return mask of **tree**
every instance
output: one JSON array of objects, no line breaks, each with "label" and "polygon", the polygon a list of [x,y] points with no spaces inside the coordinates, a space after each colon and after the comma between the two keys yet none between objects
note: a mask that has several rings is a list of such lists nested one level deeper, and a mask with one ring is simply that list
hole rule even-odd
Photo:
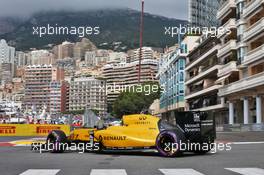
[{"label": "tree", "polygon": [[161,89],[158,83],[154,82],[150,82],[139,85],[138,85],[131,87],[124,92],[122,92],[114,103],[113,106],[113,115],[120,118],[124,115],[133,114],[137,114],[142,112],[148,110],[150,106],[153,102],[156,99],[160,98],[160,95]]}]

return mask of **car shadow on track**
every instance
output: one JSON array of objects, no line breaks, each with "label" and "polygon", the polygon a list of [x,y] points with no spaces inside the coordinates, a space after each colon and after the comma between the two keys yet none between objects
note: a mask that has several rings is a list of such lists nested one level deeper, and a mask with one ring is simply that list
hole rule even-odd
[{"label": "car shadow on track", "polygon": [[[92,154],[111,155],[112,157],[129,156],[139,156],[156,157],[163,157],[165,156],[161,156],[157,151],[129,151],[125,150],[119,151],[107,151],[109,150],[98,153],[94,153]],[[181,153],[183,154],[176,156],[178,157],[164,157],[167,158],[184,158],[188,157],[203,156],[212,156],[213,154],[211,153],[201,154],[189,152],[185,152],[187,153]]]},{"label": "car shadow on track", "polygon": [[[216,155],[211,153],[201,154],[189,152],[181,153],[183,154],[176,156],[178,157],[165,157],[161,155],[155,150],[147,150],[149,151],[143,150],[144,151],[140,150],[105,150],[101,152],[86,152],[70,151],[68,150],[63,153],[51,153],[48,151],[44,151],[41,153],[47,153],[60,155],[58,154],[68,154],[77,153],[75,154],[81,153],[85,154],[102,155],[106,155],[114,157],[127,156],[132,156],[139,157],[143,156],[150,157],[156,157],[173,158],[183,158],[192,157],[205,156],[209,156]],[[37,153],[39,152],[37,151],[32,151]]]}]

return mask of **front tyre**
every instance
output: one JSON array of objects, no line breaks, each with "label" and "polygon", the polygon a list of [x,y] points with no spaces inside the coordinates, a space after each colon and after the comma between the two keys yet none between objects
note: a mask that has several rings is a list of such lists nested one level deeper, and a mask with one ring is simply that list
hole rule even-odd
[{"label": "front tyre", "polygon": [[49,133],[47,138],[46,143],[50,152],[53,153],[63,153],[65,151],[67,144],[67,138],[64,132],[60,130],[54,130]]},{"label": "front tyre", "polygon": [[180,147],[180,139],[176,132],[174,131],[165,130],[160,133],[159,134],[156,140],[156,147],[158,151],[162,156],[169,157],[173,157],[177,156],[181,154]]}]

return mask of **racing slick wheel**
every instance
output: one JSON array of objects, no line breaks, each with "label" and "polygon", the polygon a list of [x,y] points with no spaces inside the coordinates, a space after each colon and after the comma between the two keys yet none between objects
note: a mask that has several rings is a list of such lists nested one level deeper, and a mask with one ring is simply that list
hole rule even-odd
[{"label": "racing slick wheel", "polygon": [[180,139],[178,134],[174,131],[169,130],[165,130],[161,132],[160,132],[156,140],[156,147],[158,151],[162,156],[169,157],[173,157],[177,156],[181,154],[180,147]]},{"label": "racing slick wheel", "polygon": [[64,132],[60,130],[54,130],[49,133],[47,138],[46,143],[48,146],[49,151],[53,153],[63,153],[65,151],[65,147],[67,143],[67,138]]}]

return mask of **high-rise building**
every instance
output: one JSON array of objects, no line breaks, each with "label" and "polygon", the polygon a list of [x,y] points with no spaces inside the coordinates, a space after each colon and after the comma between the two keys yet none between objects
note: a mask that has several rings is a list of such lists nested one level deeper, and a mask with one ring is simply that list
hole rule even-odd
[{"label": "high-rise building", "polygon": [[184,97],[185,89],[184,81],[185,79],[185,70],[184,72],[186,61],[186,56],[196,45],[195,41],[197,40],[198,36],[186,36],[180,45],[167,49],[164,54],[159,61],[159,69],[158,76],[160,84],[164,88],[164,92],[162,92],[160,100],[160,112],[162,117],[172,122],[171,120],[175,119],[175,111],[184,111],[185,105]]},{"label": "high-rise building", "polygon": [[59,113],[68,111],[69,105],[68,99],[69,95],[69,86],[68,82],[62,81],[52,81],[50,84],[50,113],[53,114],[57,114]]},{"label": "high-rise building", "polygon": [[57,59],[62,59],[66,58],[70,57],[68,58],[73,58],[73,55],[74,43],[71,43],[66,41],[64,42],[63,43],[59,45],[54,48],[54,53],[56,57],[57,55]]},{"label": "high-rise building", "polygon": [[97,49],[95,45],[88,39],[87,38],[83,38],[80,42],[78,42],[74,45],[73,52],[73,56],[76,60],[77,59],[83,60],[85,57],[85,53],[91,51],[93,51]]},{"label": "high-rise building", "polygon": [[204,27],[217,27],[219,24],[217,17],[216,19],[217,11],[219,8],[222,0],[189,0],[189,22],[191,26]]},{"label": "high-rise building", "polygon": [[226,32],[218,33],[217,39],[208,38],[201,42],[199,46],[189,55],[189,63],[186,68],[187,73],[189,77],[186,82],[188,93],[186,97],[188,109],[193,110],[212,111],[215,113],[217,125],[229,124],[231,125],[242,126],[241,128],[253,130],[260,128],[259,125],[263,127],[263,120],[264,106],[263,102],[264,76],[264,54],[263,50],[264,42],[264,28],[263,21],[264,15],[263,0],[257,0],[249,1],[243,0],[239,1],[233,0],[225,0],[217,13],[217,18]]},{"label": "high-rise building", "polygon": [[15,58],[15,62],[18,67],[23,66],[29,65],[30,63],[30,59],[29,54],[21,51],[16,51]]},{"label": "high-rise building", "polygon": [[218,76],[223,74],[222,63],[221,59],[218,58],[218,51],[220,46],[218,38],[210,36],[208,38],[204,35],[199,38],[198,42],[199,44],[188,56],[186,68],[186,83],[185,81],[186,89],[185,95],[186,105],[186,110],[195,111],[210,111],[214,112],[217,126],[222,125],[226,121],[227,111],[225,99],[218,96],[219,88],[223,87],[221,80]]},{"label": "high-rise building", "polygon": [[[58,68],[51,65],[34,65],[30,66],[27,66],[25,70],[25,96],[23,102],[23,109],[31,109],[33,106],[38,112],[41,110],[46,106],[48,112],[55,111],[52,109],[57,109],[57,107],[54,107],[55,96],[60,96],[61,98],[62,99],[66,99],[63,97],[61,97],[68,94],[62,92],[64,92],[64,90],[59,91],[55,90],[55,89],[54,82],[58,82],[60,85],[55,87],[57,88],[60,87],[64,88],[65,87],[60,84],[64,79],[64,73],[63,69]],[[66,104],[62,101],[61,102],[61,110],[65,110],[64,109],[63,105]],[[55,83],[57,86],[58,84]]]},{"label": "high-rise building", "polygon": [[[154,59],[154,50],[150,47],[142,47],[142,51],[141,55],[142,54],[141,58],[142,60],[147,59]],[[139,60],[140,56],[140,50],[139,48],[134,50],[133,50],[129,52],[129,57],[130,57],[129,61],[131,62]]]},{"label": "high-rise building", "polygon": [[8,45],[4,39],[0,40],[0,76],[1,84],[7,83],[11,82],[14,75],[15,67],[14,60],[15,62],[15,48],[8,46]]},{"label": "high-rise building", "polygon": [[105,80],[99,79],[97,79],[93,77],[76,77],[78,78],[74,78],[70,81],[69,102],[69,111],[78,111],[88,109],[98,111],[100,116],[105,116],[107,107],[106,104],[106,94],[105,87],[106,89],[106,84]]},{"label": "high-rise building", "polygon": [[8,46],[8,45],[5,40],[1,39],[3,40],[0,40],[0,64],[5,63],[10,63],[14,64],[15,52],[15,48],[13,47]]},{"label": "high-rise building", "polygon": [[263,124],[264,110],[263,96],[264,92],[264,15],[264,0],[242,0],[238,1],[232,0],[227,0],[220,8],[217,16],[220,21],[222,26],[230,28],[232,32],[219,35],[221,42],[221,46],[218,55],[221,60],[225,63],[222,69],[221,78],[224,86],[219,90],[219,96],[225,97],[229,105],[228,107],[229,111],[228,123],[232,125],[235,124],[240,124],[248,126],[248,124],[260,125]]},{"label": "high-rise building", "polygon": [[109,51],[107,50],[98,50],[94,51],[89,51],[85,53],[85,64],[90,67],[101,66],[105,64],[110,60]]},{"label": "high-rise building", "polygon": [[[123,63],[118,63],[108,64],[103,67],[103,71],[102,73],[104,78],[106,78],[107,82],[107,86],[109,87],[107,90],[107,99],[108,107],[111,107],[114,102],[117,98],[124,87],[129,86],[137,85],[138,83],[138,73],[139,61],[135,61],[130,63],[121,62]],[[158,61],[156,60],[150,59],[146,59],[141,61],[141,82],[155,82],[157,81],[156,77],[158,66]]]},{"label": "high-rise building", "polygon": [[[153,59],[153,52],[154,52],[151,47],[143,47],[142,50],[142,55],[141,59]],[[133,56],[134,60],[138,60],[140,56],[140,49],[136,49],[135,51],[134,49]]]},{"label": "high-rise building", "polygon": [[31,51],[29,54],[30,62],[29,60],[31,66],[32,65],[46,65],[53,64],[55,62],[54,59],[54,55],[47,50],[33,50],[35,51]]},{"label": "high-rise building", "polygon": [[95,62],[96,58],[96,51],[87,51],[85,54],[85,62],[86,66],[91,67],[96,66],[96,60]]},{"label": "high-rise building", "polygon": [[10,63],[2,63],[0,69],[1,67],[0,72],[1,85],[2,84],[10,83],[12,82],[13,72],[13,65]]}]

